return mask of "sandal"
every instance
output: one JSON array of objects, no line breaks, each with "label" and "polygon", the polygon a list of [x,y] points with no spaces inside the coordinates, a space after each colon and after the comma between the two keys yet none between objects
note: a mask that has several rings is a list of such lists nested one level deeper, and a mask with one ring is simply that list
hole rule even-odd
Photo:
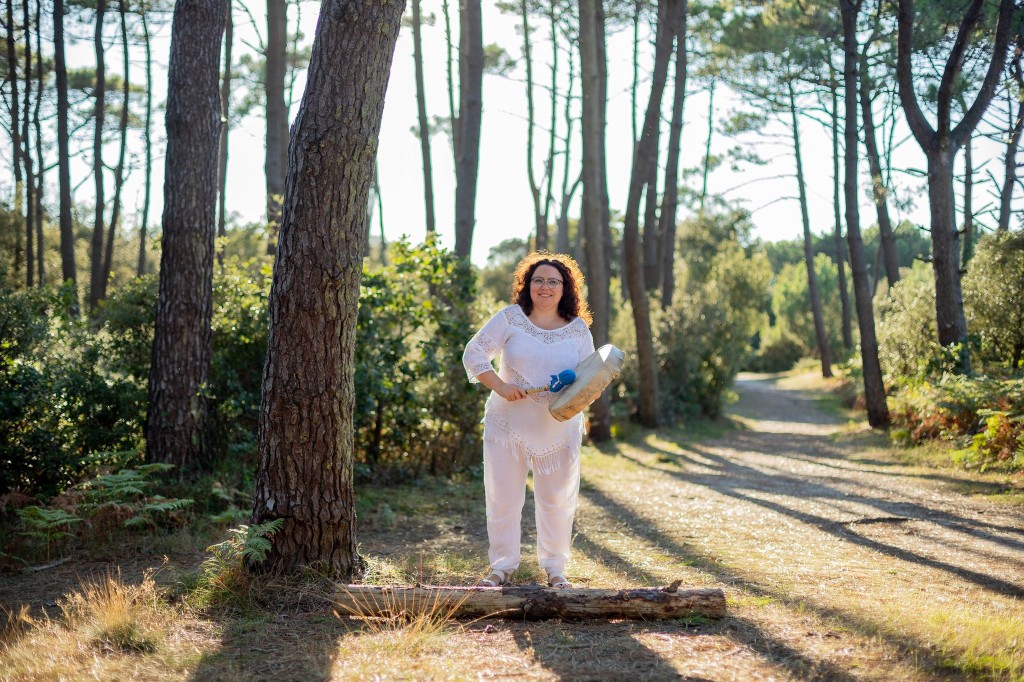
[{"label": "sandal", "polygon": [[486,577],[480,580],[477,584],[478,587],[499,587],[504,585],[508,582],[509,573],[498,569],[493,569]]},{"label": "sandal", "polygon": [[553,588],[558,589],[571,589],[574,587],[572,583],[567,580],[565,576],[556,573],[554,574],[548,574],[548,585]]}]

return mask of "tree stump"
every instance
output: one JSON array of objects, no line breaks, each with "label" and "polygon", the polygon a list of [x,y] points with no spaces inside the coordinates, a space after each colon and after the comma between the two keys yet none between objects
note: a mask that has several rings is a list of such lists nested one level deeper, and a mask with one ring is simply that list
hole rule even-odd
[{"label": "tree stump", "polygon": [[386,586],[347,585],[337,599],[340,614],[358,617],[414,617],[432,614],[447,618],[503,618],[533,620],[556,618],[573,619],[613,619],[618,618],[652,620],[699,616],[709,618],[722,618],[726,614],[724,592],[717,588],[680,589],[678,581],[667,587],[613,590],[584,588],[556,589],[533,585],[512,587]]}]

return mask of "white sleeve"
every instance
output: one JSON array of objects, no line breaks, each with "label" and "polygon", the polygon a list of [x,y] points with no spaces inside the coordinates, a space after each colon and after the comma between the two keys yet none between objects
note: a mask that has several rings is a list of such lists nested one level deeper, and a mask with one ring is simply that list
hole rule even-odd
[{"label": "white sleeve", "polygon": [[507,317],[503,309],[494,315],[471,339],[464,350],[463,363],[470,383],[478,383],[478,376],[488,371],[494,371],[490,361],[499,356],[506,341],[509,329]]}]

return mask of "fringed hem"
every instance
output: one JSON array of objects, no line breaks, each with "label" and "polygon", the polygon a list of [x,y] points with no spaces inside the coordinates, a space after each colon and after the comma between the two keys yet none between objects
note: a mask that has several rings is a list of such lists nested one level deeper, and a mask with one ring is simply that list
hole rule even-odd
[{"label": "fringed hem", "polygon": [[[571,464],[579,458],[581,450],[581,442],[585,427],[581,420],[579,436],[571,436],[539,452],[528,444],[504,423],[485,424],[485,430],[484,437],[485,441],[500,445],[514,452],[518,458],[525,456],[527,464],[537,473],[550,474],[558,470],[562,465],[564,461]],[[498,433],[489,432],[493,430]]]}]

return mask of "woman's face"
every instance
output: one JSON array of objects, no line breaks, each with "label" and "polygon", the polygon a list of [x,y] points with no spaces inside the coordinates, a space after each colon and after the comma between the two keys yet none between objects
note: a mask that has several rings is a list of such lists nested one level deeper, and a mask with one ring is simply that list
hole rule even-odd
[{"label": "woman's face", "polygon": [[531,300],[535,309],[546,311],[556,310],[562,297],[565,284],[562,275],[556,267],[546,264],[541,264],[534,270],[529,283]]}]

